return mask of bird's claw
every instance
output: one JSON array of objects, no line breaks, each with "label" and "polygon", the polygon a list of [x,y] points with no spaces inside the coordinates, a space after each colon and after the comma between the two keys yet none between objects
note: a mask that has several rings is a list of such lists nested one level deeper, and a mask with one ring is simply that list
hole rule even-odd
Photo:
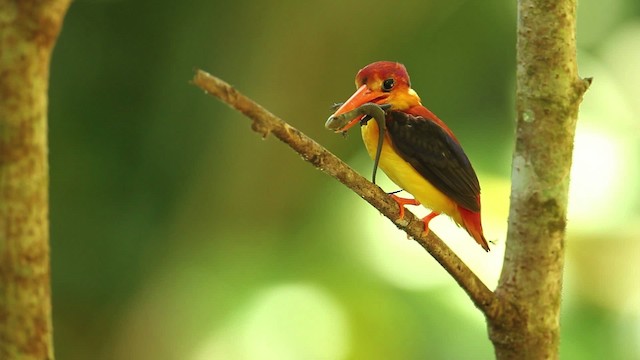
[{"label": "bird's claw", "polygon": [[415,199],[403,198],[396,195],[392,193],[393,194],[390,194],[391,198],[398,204],[399,210],[399,219],[403,219],[404,218],[405,210],[405,205],[420,205],[420,202]]},{"label": "bird's claw", "polygon": [[424,223],[424,231],[425,235],[428,235],[429,231],[430,231],[429,226],[430,221],[434,218],[440,214],[441,213],[436,212],[432,212],[420,220]]}]

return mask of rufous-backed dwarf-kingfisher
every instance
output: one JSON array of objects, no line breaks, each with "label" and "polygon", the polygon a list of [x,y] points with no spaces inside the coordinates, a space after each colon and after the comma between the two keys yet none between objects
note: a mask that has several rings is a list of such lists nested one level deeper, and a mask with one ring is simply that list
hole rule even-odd
[{"label": "rufous-backed dwarf-kingfisher", "polygon": [[[364,143],[369,154],[393,182],[412,195],[416,199],[407,199],[391,195],[399,206],[401,219],[404,215],[404,205],[423,205],[433,211],[423,219],[425,231],[429,231],[429,221],[441,213],[446,214],[467,231],[484,250],[490,251],[482,230],[479,180],[469,160],[452,131],[433,113],[421,104],[419,96],[411,87],[408,73],[401,63],[382,61],[370,64],[359,71],[355,79],[357,90],[349,99],[340,106],[327,122],[327,128],[343,133],[356,124],[361,123],[361,131]],[[365,105],[377,104],[384,112],[384,120],[379,128],[377,121],[367,121],[372,117],[356,112],[353,119],[344,119],[337,126],[335,120]],[[381,152],[378,148],[380,136],[383,136]]]}]

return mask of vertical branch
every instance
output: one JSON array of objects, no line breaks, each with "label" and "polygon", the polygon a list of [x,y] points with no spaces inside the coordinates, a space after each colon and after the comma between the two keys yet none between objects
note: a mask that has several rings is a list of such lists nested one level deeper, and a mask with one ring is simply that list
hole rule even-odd
[{"label": "vertical branch", "polygon": [[559,332],[559,318],[564,260],[564,246],[569,178],[575,130],[580,100],[591,82],[579,78],[577,70],[575,33],[576,13],[576,0],[518,0],[517,64],[517,91],[516,104],[517,114],[516,147],[513,157],[511,203],[507,245],[504,265],[496,294],[502,301],[513,303],[519,311],[504,322],[488,324],[498,359],[526,358],[539,359],[558,358]]},{"label": "vertical branch", "polygon": [[19,359],[53,359],[50,287],[48,197],[47,126],[47,98],[50,56],[61,26],[64,14],[69,4],[69,0],[53,0],[47,1],[22,0],[18,1],[4,1],[0,9],[0,358],[8,360]]}]

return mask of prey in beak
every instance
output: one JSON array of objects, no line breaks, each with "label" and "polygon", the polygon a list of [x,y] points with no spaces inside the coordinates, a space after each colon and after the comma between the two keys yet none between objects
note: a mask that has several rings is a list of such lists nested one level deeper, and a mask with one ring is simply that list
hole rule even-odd
[{"label": "prey in beak", "polygon": [[341,104],[336,104],[333,106],[339,106],[338,110],[332,115],[328,119],[325,124],[325,127],[338,133],[344,133],[355,124],[359,122],[364,125],[371,119],[375,120],[378,126],[379,134],[372,176],[372,182],[376,184],[376,175],[382,148],[383,140],[385,135],[386,125],[386,111],[392,106],[388,104],[379,105],[372,102],[366,102],[362,104],[356,105],[358,103],[354,100],[360,89],[346,102]]}]

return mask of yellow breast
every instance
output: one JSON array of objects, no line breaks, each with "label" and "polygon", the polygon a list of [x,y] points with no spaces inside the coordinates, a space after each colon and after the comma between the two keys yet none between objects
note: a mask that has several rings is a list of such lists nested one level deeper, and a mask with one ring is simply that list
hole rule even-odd
[{"label": "yellow breast", "polygon": [[[436,212],[447,214],[454,219],[457,223],[461,223],[461,219],[455,203],[448,197],[438,190],[428,181],[423,177],[407,162],[399,156],[393,147],[389,134],[385,134],[379,165],[380,167],[390,179],[404,190],[411,194],[424,206]],[[376,122],[372,120],[365,125],[361,127],[362,137],[367,150],[371,158],[375,158],[379,134],[379,130]]]}]

